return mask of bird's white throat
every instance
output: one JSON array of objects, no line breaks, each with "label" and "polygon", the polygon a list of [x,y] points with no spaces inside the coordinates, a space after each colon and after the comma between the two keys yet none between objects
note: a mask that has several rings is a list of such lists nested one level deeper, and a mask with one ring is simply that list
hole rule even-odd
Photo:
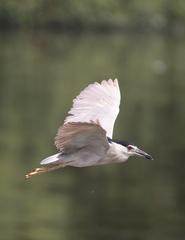
[{"label": "bird's white throat", "polygon": [[106,156],[102,161],[101,159],[101,164],[114,163],[119,162],[123,162],[127,161],[129,156],[127,148],[117,143],[113,142],[112,142],[108,145],[110,146],[107,152]]}]

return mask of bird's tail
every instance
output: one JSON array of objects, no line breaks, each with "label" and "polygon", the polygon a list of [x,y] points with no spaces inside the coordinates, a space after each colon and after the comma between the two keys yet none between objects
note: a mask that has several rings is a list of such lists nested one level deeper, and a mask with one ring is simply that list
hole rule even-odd
[{"label": "bird's tail", "polygon": [[39,175],[44,173],[52,171],[62,167],[64,167],[64,165],[60,164],[56,164],[58,165],[50,165],[44,166],[37,168],[34,169],[27,174],[25,175],[26,179],[27,179],[35,175]]}]

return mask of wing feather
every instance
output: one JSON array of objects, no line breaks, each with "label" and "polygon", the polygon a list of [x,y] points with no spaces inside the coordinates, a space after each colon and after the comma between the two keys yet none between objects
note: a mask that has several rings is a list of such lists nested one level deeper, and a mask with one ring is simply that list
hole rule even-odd
[{"label": "wing feather", "polygon": [[98,122],[85,123],[75,122],[71,122],[73,123],[68,123],[60,127],[55,138],[55,144],[57,148],[60,152],[47,158],[42,160],[40,164],[43,165],[53,164],[66,163],[73,161],[72,166],[86,166],[93,165],[104,157],[109,147],[109,144],[106,135],[106,131],[100,126]]},{"label": "wing feather", "polygon": [[114,123],[119,112],[120,98],[121,98],[120,93],[119,87],[117,79],[114,80],[110,79],[108,80],[104,80],[100,83],[94,82],[96,83],[91,84],[84,89],[73,101],[73,105],[68,114],[69,114],[64,121],[64,125],[73,122],[85,122],[89,123],[92,121],[96,121],[98,120],[103,129],[106,131],[108,137],[112,138]]},{"label": "wing feather", "polygon": [[74,153],[79,150],[86,148],[91,149],[91,151],[100,152],[103,154],[109,147],[108,141],[106,135],[106,131],[100,126],[98,122],[97,123],[93,122],[89,123],[73,122],[66,124],[59,128],[59,129],[55,138],[55,144],[58,150],[64,153]]}]

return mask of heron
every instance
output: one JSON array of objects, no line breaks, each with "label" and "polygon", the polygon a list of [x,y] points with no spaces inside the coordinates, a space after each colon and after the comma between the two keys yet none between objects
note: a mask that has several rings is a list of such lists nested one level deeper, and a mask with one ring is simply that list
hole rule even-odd
[{"label": "heron", "polygon": [[130,156],[138,155],[150,160],[153,160],[152,156],[147,153],[136,146],[126,141],[122,141],[114,140],[112,136],[115,121],[119,112],[119,109],[121,97],[119,85],[117,79],[108,79],[100,82],[96,82],[89,85],[73,100],[73,105],[64,121],[64,124],[59,128],[54,141],[56,147],[58,151],[57,153],[46,158],[40,162],[40,167],[36,168],[27,174],[26,178],[48,172],[68,166],[77,167],[85,167],[115,163],[123,163],[127,161]]}]

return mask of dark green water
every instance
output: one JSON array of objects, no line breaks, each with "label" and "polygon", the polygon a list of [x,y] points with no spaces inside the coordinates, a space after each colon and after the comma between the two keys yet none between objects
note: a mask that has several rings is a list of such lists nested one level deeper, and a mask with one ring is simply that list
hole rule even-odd
[{"label": "dark green water", "polygon": [[[0,44],[0,157],[1,164],[0,173],[0,234],[2,240],[51,240],[84,240],[121,239],[126,240],[168,240],[185,239],[185,139],[185,43],[184,39],[175,39],[170,37],[150,35],[87,35],[41,34],[37,33],[32,34],[24,33],[1,33]],[[38,165],[40,160],[49,155],[55,153],[53,141],[57,129],[62,122],[75,96],[89,83],[110,77],[119,79],[122,95],[121,111],[115,126],[115,138],[128,140],[154,156],[155,161],[149,161],[135,156],[125,164],[120,164],[79,169],[75,168],[68,168],[37,177],[27,182],[24,178],[25,173]]]}]

